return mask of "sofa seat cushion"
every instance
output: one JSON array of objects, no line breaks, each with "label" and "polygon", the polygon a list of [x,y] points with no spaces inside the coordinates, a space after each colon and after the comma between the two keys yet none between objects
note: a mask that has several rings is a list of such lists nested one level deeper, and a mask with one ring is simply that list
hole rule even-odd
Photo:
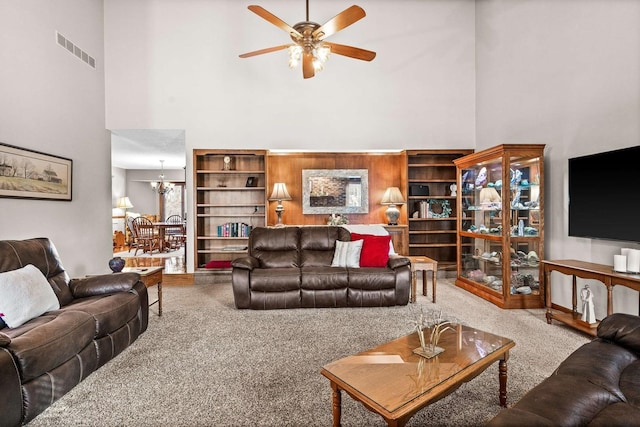
[{"label": "sofa seat cushion", "polygon": [[618,400],[625,400],[625,396],[620,388],[620,381],[623,373],[629,365],[638,360],[638,356],[634,353],[613,343],[599,339],[595,340],[579,348],[560,364],[555,374],[561,377],[576,377],[598,386]]},{"label": "sofa seat cushion", "polygon": [[640,409],[640,360],[636,360],[625,368],[620,379],[620,389],[624,395],[627,402]]},{"label": "sofa seat cushion", "polygon": [[640,408],[629,404],[620,402],[609,406],[599,413],[594,420],[589,423],[589,427],[601,427],[624,426],[624,427],[638,425],[640,418]]},{"label": "sofa seat cushion", "polygon": [[79,311],[59,311],[45,314],[28,322],[17,328],[10,330],[11,342],[8,347],[14,358],[18,367],[23,383],[52,370],[80,352],[92,342],[95,332],[95,322],[89,314]]},{"label": "sofa seat cushion", "polygon": [[349,279],[346,268],[342,267],[302,267],[302,272],[301,289],[320,290],[345,289],[349,286]]},{"label": "sofa seat cushion", "polygon": [[354,288],[368,290],[390,289],[395,289],[396,285],[396,275],[393,270],[386,268],[348,268],[349,283],[349,287]]},{"label": "sofa seat cushion", "polygon": [[299,291],[300,287],[300,269],[296,268],[258,268],[251,271],[251,291],[268,292]]},{"label": "sofa seat cushion", "polygon": [[128,323],[132,318],[136,317],[140,304],[138,294],[131,292],[120,292],[115,294],[90,297],[76,299],[70,304],[60,309],[59,311],[81,311],[91,316],[94,320],[95,326],[94,337],[99,338],[107,335],[117,330]]}]

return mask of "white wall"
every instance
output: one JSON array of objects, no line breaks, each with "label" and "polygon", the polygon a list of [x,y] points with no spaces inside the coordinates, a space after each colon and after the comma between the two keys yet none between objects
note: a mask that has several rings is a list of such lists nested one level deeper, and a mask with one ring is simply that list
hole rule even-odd
[{"label": "white wall", "polygon": [[[111,232],[111,206],[110,140],[105,128],[105,119],[103,33],[103,1],[69,0],[27,0],[15,1],[1,0],[0,5],[0,142],[73,159],[73,198],[72,202],[11,199],[0,199],[0,239],[19,239],[42,236],[51,238],[59,251],[63,264],[72,277],[88,273],[108,271],[107,264],[112,255]],[[56,29],[96,59],[97,69],[93,69],[58,45],[55,36]]]},{"label": "white wall", "polygon": [[[241,60],[238,54],[290,42],[286,33],[248,10],[247,3],[234,0],[199,1],[163,0],[110,0],[105,2],[107,127],[111,129],[186,129],[187,176],[191,178],[191,150],[195,148],[228,148],[297,149],[331,151],[402,148],[473,148],[475,127],[474,2],[470,0],[392,1],[364,0],[357,3],[368,13],[365,18],[333,36],[328,40],[376,51],[378,56],[370,63],[332,54],[323,71],[312,79],[303,80],[301,70],[288,70],[286,50]],[[305,19],[304,2],[273,0],[261,5],[291,25]],[[310,2],[310,18],[322,24],[354,3],[334,0]],[[193,235],[193,220],[190,216],[187,233]],[[188,178],[187,194],[193,191]]]},{"label": "white wall", "polygon": [[[551,259],[575,259],[612,265],[614,255],[623,247],[640,247],[633,244],[568,237],[567,212],[567,160],[572,157],[640,144],[640,2],[636,0],[507,0],[500,1],[478,0],[476,10],[477,58],[477,150],[503,143],[546,143],[546,213],[545,218],[546,258]],[[638,314],[638,293],[617,286],[613,310]],[[571,307],[570,286],[560,275],[556,280],[555,273],[551,283],[563,284],[552,288],[553,301]],[[592,285],[596,295],[596,314],[599,319],[606,314],[606,294],[604,286]],[[604,194],[593,203],[609,203],[615,215],[616,200],[608,200]]]}]

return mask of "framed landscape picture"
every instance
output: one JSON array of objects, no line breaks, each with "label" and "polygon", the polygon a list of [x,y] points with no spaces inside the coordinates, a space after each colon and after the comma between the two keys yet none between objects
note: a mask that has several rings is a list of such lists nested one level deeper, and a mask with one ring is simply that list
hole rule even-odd
[{"label": "framed landscape picture", "polygon": [[0,142],[0,197],[46,199],[68,201],[72,201],[72,160],[65,158],[6,144]]}]

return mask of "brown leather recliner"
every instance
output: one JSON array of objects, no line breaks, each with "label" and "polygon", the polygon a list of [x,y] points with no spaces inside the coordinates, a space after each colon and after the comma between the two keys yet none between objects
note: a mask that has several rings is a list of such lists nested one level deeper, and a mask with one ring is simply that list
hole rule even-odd
[{"label": "brown leather recliner", "polygon": [[17,426],[27,423],[94,371],[113,358],[132,343],[146,330],[148,322],[148,301],[147,290],[137,273],[119,273],[70,280],[61,263],[57,252],[52,242],[44,237],[25,240],[0,241],[0,273],[15,270],[31,264],[38,268],[48,280],[60,303],[60,309],[47,312],[17,327],[0,329],[0,426]]},{"label": "brown leather recliner", "polygon": [[487,424],[491,426],[640,426],[640,316],[616,313],[604,318],[598,326],[596,339],[580,347],[562,362],[552,375],[531,390],[511,408],[503,410]]},{"label": "brown leather recliner", "polygon": [[307,226],[309,227],[254,228],[249,237],[248,256],[236,259],[232,264],[232,284],[236,308],[267,309],[329,307],[351,307],[404,305],[408,304],[411,277],[410,260],[405,257],[396,256],[390,257],[386,267],[376,268],[367,267],[363,268],[331,267],[337,240],[350,242],[351,238],[349,231],[342,227],[332,226]]}]

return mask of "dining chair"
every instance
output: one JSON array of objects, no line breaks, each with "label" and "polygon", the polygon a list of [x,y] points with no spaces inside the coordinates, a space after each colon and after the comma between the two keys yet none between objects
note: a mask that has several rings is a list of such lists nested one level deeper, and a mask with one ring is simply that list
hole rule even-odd
[{"label": "dining chair", "polygon": [[166,219],[165,223],[175,224],[175,227],[172,226],[165,229],[165,234],[167,242],[170,248],[174,249],[178,249],[184,245],[186,238],[186,232],[183,220],[180,215],[171,215]]},{"label": "dining chair", "polygon": [[143,253],[148,251],[151,255],[154,249],[160,250],[161,247],[159,237],[155,232],[155,228],[151,220],[143,217],[138,217],[133,220],[133,227],[135,231],[136,239],[136,250],[133,256],[137,255],[138,249],[142,248]]},{"label": "dining chair", "polygon": [[137,247],[137,237],[134,225],[133,223],[134,217],[126,217],[126,225],[127,229],[126,238],[127,242],[126,243],[128,247],[129,254],[132,248]]}]

